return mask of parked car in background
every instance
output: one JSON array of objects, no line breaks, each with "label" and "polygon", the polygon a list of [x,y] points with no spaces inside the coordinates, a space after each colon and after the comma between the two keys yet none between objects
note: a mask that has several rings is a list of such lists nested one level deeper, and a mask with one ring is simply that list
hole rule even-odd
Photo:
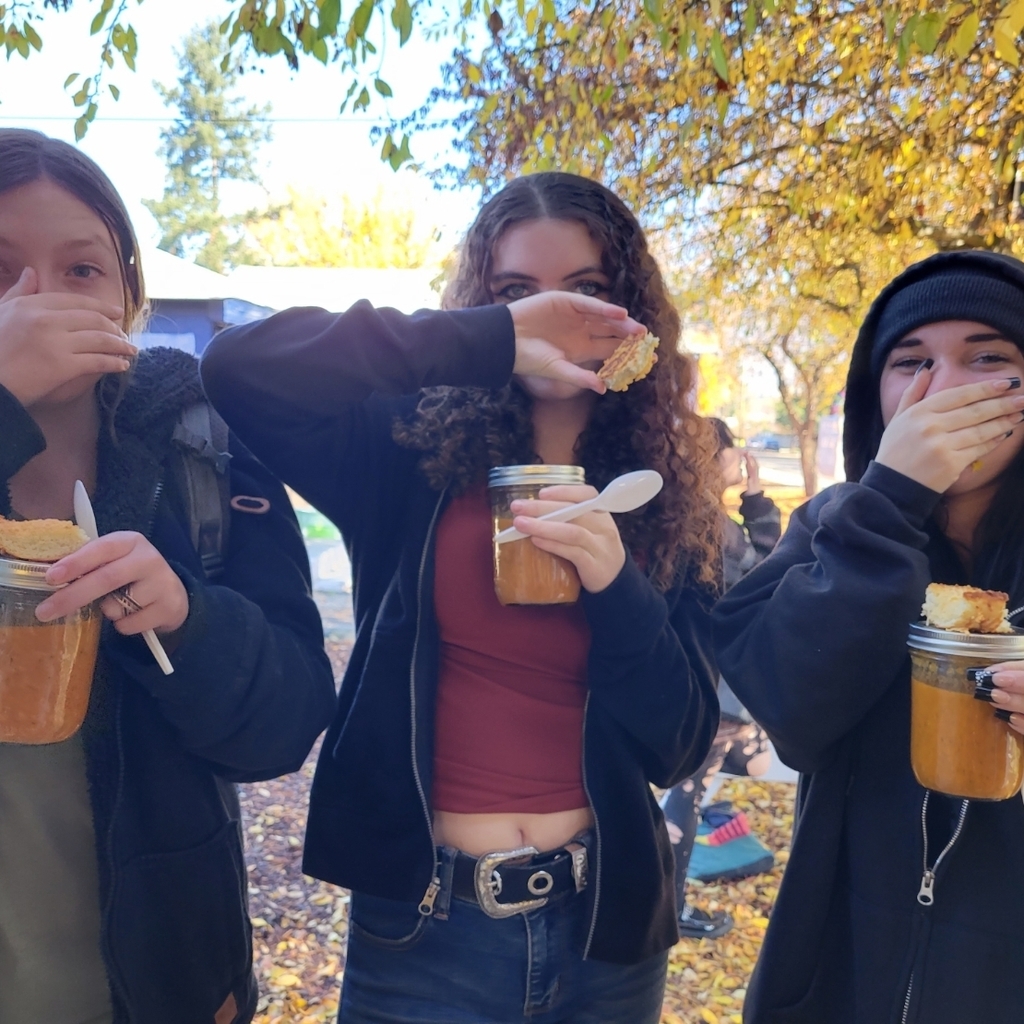
[{"label": "parked car in background", "polygon": [[762,432],[752,436],[747,441],[747,448],[769,451],[780,451],[782,446],[780,436],[767,432]]}]

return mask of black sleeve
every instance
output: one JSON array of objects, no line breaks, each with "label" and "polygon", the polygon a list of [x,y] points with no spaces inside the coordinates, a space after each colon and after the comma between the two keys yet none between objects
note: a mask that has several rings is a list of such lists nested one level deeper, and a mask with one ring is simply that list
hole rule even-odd
[{"label": "black sleeve", "polygon": [[[409,316],[361,301],[341,315],[314,308],[292,309],[256,323],[229,328],[216,336],[204,354],[201,370],[207,395],[244,443],[274,472],[334,521],[348,537],[367,510],[402,500],[402,488],[416,459],[396,457],[391,432],[396,411],[395,397],[413,395],[421,388],[438,385],[499,388],[510,380],[516,351],[511,316],[503,305],[446,312],[424,311]],[[389,488],[376,495],[371,488]]]},{"label": "black sleeve", "polygon": [[267,498],[271,509],[262,515],[233,512],[225,571],[215,584],[195,578],[184,567],[171,563],[189,591],[190,613],[171,658],[175,673],[164,677],[140,638],[114,635],[107,654],[150,693],[188,751],[211,763],[218,773],[234,781],[255,781],[297,770],[334,713],[335,693],[332,668],[325,652],[320,617],[311,596],[308,562],[303,540],[283,487],[248,453],[232,445],[231,493]]},{"label": "black sleeve", "polygon": [[[46,442],[41,430],[23,406],[8,390],[0,385],[0,482],[5,483],[35,456],[45,450]],[[0,509],[6,502],[5,494]]]},{"label": "black sleeve", "polygon": [[718,705],[715,689],[716,674],[711,651],[710,598],[692,587],[680,587],[667,597],[658,592],[628,555],[622,572],[606,589],[594,595],[585,591],[580,596],[592,633],[588,677],[591,695],[632,738],[648,781],[664,789],[697,771],[706,756],[718,725]]},{"label": "black sleeve", "polygon": [[919,617],[925,589],[930,579],[924,524],[941,496],[888,468],[872,462],[860,483],[835,485],[797,511],[776,550],[729,591],[714,610],[715,646],[721,670],[742,702],[766,730],[786,763],[803,772],[817,771],[828,763],[838,741],[856,727],[899,675],[907,659],[907,627]]},{"label": "black sleeve", "polygon": [[743,496],[739,511],[743,521],[743,527],[760,561],[767,557],[772,551],[781,537],[781,514],[775,503],[763,493]]}]

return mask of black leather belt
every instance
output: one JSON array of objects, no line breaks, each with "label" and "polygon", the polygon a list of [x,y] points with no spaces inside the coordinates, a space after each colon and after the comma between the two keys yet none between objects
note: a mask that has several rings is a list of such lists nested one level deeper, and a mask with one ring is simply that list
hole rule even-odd
[{"label": "black leather belt", "polygon": [[587,850],[582,844],[574,842],[561,849],[542,854],[532,847],[487,854],[477,858],[459,851],[453,864],[452,895],[476,903],[492,918],[502,918],[544,906],[551,898],[567,893],[579,893],[587,885]]}]

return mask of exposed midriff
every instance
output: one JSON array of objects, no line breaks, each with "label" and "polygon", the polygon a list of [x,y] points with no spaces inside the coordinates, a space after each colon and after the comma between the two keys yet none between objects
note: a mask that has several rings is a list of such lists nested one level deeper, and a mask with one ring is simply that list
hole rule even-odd
[{"label": "exposed midriff", "polygon": [[100,619],[92,617],[57,623],[0,627],[0,742],[39,744],[60,742],[72,736],[82,724],[88,705],[100,632]]}]

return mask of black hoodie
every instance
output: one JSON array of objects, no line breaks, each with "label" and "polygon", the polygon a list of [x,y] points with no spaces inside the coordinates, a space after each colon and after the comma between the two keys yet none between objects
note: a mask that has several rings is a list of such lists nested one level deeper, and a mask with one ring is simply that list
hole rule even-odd
[{"label": "black hoodie", "polygon": [[[870,371],[870,354],[880,308],[893,291],[929,273],[963,265],[1002,275],[1024,290],[1024,265],[992,253],[943,253],[911,268],[884,290],[865,320],[853,351],[847,389],[844,447],[849,481],[820,493],[797,511],[776,551],[732,589],[714,612],[716,647],[722,672],[789,764],[801,771],[792,853],[747,999],[743,1020],[751,1024],[1017,1024],[1024,1019],[1024,996],[1017,973],[1024,958],[1024,807],[1019,797],[1003,802],[962,802],[932,793],[925,816],[925,792],[912,775],[909,752],[910,689],[906,626],[917,619],[928,582],[998,584],[1011,593],[1011,608],[1024,603],[1020,542],[1003,540],[981,553],[972,579],[931,519],[941,495],[872,460],[882,433],[877,381]],[[926,855],[929,867],[953,839],[937,871],[932,907],[917,901]],[[1007,472],[1021,472],[1020,457]]]}]

